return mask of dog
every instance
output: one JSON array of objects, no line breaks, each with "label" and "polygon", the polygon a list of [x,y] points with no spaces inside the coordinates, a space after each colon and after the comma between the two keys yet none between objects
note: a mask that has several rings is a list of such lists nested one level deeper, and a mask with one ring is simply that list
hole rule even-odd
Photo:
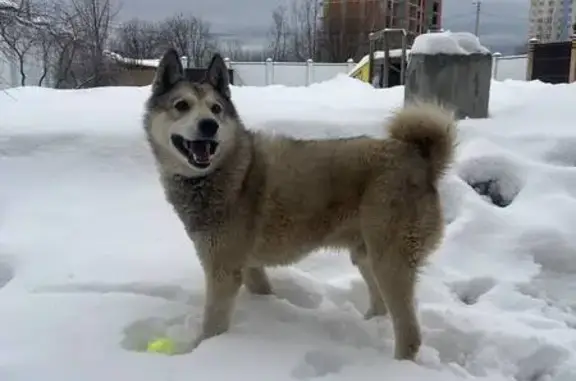
[{"label": "dog", "polygon": [[236,297],[242,284],[252,293],[262,295],[274,293],[264,268],[270,266],[291,265],[321,247],[347,249],[367,286],[371,303],[365,317],[389,315],[393,324],[395,340],[395,359],[414,360],[421,345],[421,334],[415,306],[415,287],[419,271],[427,258],[441,243],[444,232],[444,222],[437,186],[453,159],[456,124],[453,112],[433,103],[415,102],[393,113],[387,123],[389,137],[382,139],[365,137],[325,140],[303,140],[257,132],[245,127],[232,99],[227,67],[219,54],[214,55],[203,80],[196,82],[186,80],[178,53],[173,49],[168,49],[159,63],[145,107],[143,125],[165,195],[194,245],[205,276],[206,297],[201,329],[193,341],[192,350],[205,340],[228,331]]}]

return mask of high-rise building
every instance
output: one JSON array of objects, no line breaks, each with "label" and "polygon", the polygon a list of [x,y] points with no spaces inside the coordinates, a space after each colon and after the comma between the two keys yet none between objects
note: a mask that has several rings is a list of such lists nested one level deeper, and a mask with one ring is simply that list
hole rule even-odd
[{"label": "high-rise building", "polygon": [[[368,45],[368,33],[386,28],[405,28],[410,34],[409,40],[413,40],[418,35],[433,30],[441,29],[442,0],[322,0],[322,33],[325,44],[331,45],[340,44],[343,56],[354,57],[360,57],[367,53]],[[398,48],[399,40],[393,37],[390,42],[392,48]]]},{"label": "high-rise building", "polygon": [[547,42],[567,40],[573,32],[573,27],[575,20],[574,6],[576,5],[576,0],[531,0],[529,23],[529,38],[536,38],[541,41]]}]

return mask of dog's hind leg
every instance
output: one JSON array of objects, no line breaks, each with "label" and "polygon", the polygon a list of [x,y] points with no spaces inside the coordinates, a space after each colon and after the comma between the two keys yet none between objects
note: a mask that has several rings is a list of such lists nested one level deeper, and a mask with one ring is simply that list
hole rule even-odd
[{"label": "dog's hind leg", "polygon": [[418,223],[401,217],[401,211],[397,211],[395,219],[388,222],[369,214],[364,222],[363,233],[370,265],[376,283],[383,297],[393,324],[395,339],[395,358],[401,360],[414,360],[421,345],[421,334],[416,312],[415,299],[415,291],[419,267],[425,251],[421,243],[422,232],[418,230]]},{"label": "dog's hind leg", "polygon": [[395,337],[395,359],[401,359],[414,360],[421,344],[421,335],[415,307],[415,290],[417,275],[417,268],[409,263],[406,257],[410,255],[406,253],[391,252],[391,248],[387,249],[373,245],[369,250],[371,267],[375,280],[387,306],[393,325]]},{"label": "dog's hind leg", "polygon": [[243,280],[246,287],[251,293],[258,295],[269,295],[273,293],[268,277],[263,267],[246,267],[243,271]]},{"label": "dog's hind leg", "polygon": [[369,307],[364,316],[367,319],[377,316],[385,316],[387,313],[387,308],[374,277],[366,251],[366,247],[362,246],[351,251],[351,258],[352,262],[358,269],[367,286],[369,295]]}]

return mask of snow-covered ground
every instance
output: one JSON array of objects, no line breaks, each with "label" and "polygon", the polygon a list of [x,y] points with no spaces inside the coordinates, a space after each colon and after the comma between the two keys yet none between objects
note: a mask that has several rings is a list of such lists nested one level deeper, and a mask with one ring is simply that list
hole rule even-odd
[{"label": "snow-covered ground", "polygon": [[[423,273],[417,292],[424,343],[417,363],[392,361],[393,334],[389,320],[366,321],[361,317],[368,303],[365,288],[345,253],[319,252],[295,267],[274,270],[271,277],[278,296],[258,297],[242,292],[230,332],[205,342],[195,352],[173,357],[142,352],[148,340],[158,336],[181,337],[200,320],[204,282],[192,245],[164,198],[139,123],[148,88],[108,88],[80,91],[59,91],[36,88],[14,89],[0,95],[0,381],[71,381],[132,380],[136,381],[233,380],[397,380],[576,381],[576,129],[575,125],[576,85],[547,85],[536,82],[494,82],[489,120],[462,120],[456,165],[441,186],[448,224],[445,241]],[[381,124],[390,110],[402,104],[402,88],[375,90],[363,83],[342,76],[307,88],[233,88],[233,96],[248,126],[308,137],[348,136],[365,133],[382,136]]]}]

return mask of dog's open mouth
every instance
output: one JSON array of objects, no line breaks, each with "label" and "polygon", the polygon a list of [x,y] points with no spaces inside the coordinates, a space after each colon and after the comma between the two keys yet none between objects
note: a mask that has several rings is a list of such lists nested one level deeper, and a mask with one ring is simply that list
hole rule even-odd
[{"label": "dog's open mouth", "polygon": [[200,168],[207,168],[210,164],[218,146],[218,142],[211,140],[189,140],[179,135],[172,135],[171,138],[172,143],[177,150],[188,159],[188,162],[193,165]]}]

